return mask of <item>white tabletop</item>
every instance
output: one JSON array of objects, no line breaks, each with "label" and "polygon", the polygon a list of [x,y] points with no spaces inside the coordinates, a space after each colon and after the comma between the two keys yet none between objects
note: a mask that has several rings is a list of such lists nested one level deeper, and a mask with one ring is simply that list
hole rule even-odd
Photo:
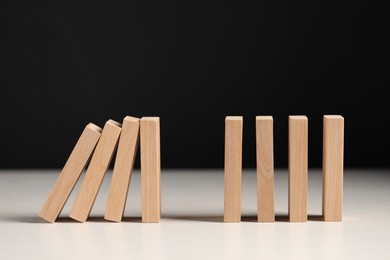
[{"label": "white tabletop", "polygon": [[287,170],[279,170],[275,171],[275,208],[278,217],[276,223],[256,223],[256,182],[254,170],[243,171],[243,221],[239,223],[223,223],[223,170],[162,170],[162,221],[156,224],[140,224],[141,208],[140,177],[138,169],[134,172],[129,192],[124,221],[120,223],[107,222],[103,218],[111,172],[107,174],[91,213],[90,219],[85,223],[77,223],[67,217],[82,179],[78,183],[63,211],[59,220],[52,225],[38,218],[38,214],[60,170],[11,171],[7,170],[0,171],[0,259],[197,259],[258,259],[262,257],[269,259],[390,259],[390,170],[346,170],[344,181],[344,219],[342,223],[327,223],[320,221],[321,209],[321,172],[317,170],[309,170],[309,221],[305,223],[290,223],[286,221],[287,207]]}]

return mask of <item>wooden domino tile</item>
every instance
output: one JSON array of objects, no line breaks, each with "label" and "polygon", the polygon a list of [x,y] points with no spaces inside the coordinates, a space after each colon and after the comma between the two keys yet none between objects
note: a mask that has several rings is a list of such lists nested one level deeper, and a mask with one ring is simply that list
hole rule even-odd
[{"label": "wooden domino tile", "polygon": [[257,169],[257,180],[258,222],[275,222],[274,199],[274,162],[273,139],[273,120],[272,116],[256,116],[256,147]]},{"label": "wooden domino tile", "polygon": [[323,215],[324,221],[342,221],[343,197],[343,170],[344,138],[344,117],[337,115],[325,115],[323,119],[323,197]]},{"label": "wooden domino tile", "polygon": [[115,150],[121,130],[121,124],[112,120],[108,120],[103,128],[101,136],[91,160],[82,183],[80,190],[72,207],[70,217],[80,222],[85,222],[87,219],[91,210],[102,182]]},{"label": "wooden domino tile", "polygon": [[47,221],[52,223],[56,220],[70,195],[75,185],[92,154],[101,134],[102,129],[91,123],[86,126],[61,172],[52,188],[48,197],[39,213],[39,216]]},{"label": "wooden domino tile", "polygon": [[118,146],[116,158],[114,166],[112,179],[109,190],[107,204],[104,218],[111,221],[120,222],[123,216],[131,178],[139,137],[139,120],[140,119],[128,116],[123,120],[121,133]]},{"label": "wooden domino tile", "polygon": [[224,173],[224,222],[241,222],[241,211],[242,189],[242,152],[243,118],[240,116],[227,116],[225,120],[225,150]]},{"label": "wooden domino tile", "polygon": [[289,123],[288,146],[288,177],[289,199],[288,204],[289,218],[290,222],[307,222],[308,188],[308,120],[306,116],[289,116]]},{"label": "wooden domino tile", "polygon": [[160,181],[161,170],[160,153],[160,121],[159,117],[142,117],[140,121],[140,144],[141,166],[141,178],[142,200],[142,223],[156,223],[160,221],[161,214]]}]

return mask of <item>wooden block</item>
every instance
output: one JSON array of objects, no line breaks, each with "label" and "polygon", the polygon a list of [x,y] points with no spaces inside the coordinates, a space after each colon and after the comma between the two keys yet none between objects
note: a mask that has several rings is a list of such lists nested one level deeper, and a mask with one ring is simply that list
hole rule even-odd
[{"label": "wooden block", "polygon": [[258,222],[275,222],[274,201],[274,162],[273,139],[273,120],[272,116],[256,116],[256,144],[257,166],[257,185],[258,207]]},{"label": "wooden block", "polygon": [[121,124],[112,120],[108,120],[105,124],[103,131],[85,175],[78,194],[71,210],[70,217],[80,222],[85,222],[88,217],[93,205],[105,174],[110,163],[117,144],[121,129]]},{"label": "wooden block", "polygon": [[61,172],[56,181],[43,207],[39,213],[39,216],[47,221],[52,223],[56,220],[60,213],[74,187],[90,157],[101,135],[101,128],[91,123],[85,127],[85,128],[74,148]]},{"label": "wooden block", "polygon": [[225,119],[225,154],[224,177],[224,222],[241,222],[241,208],[242,186],[242,141],[243,121],[243,117],[239,116],[227,116]]},{"label": "wooden block", "polygon": [[289,149],[288,159],[289,169],[288,175],[289,179],[289,216],[290,222],[307,222],[308,188],[308,120],[306,116],[289,116],[289,133],[288,137]]},{"label": "wooden block", "polygon": [[160,221],[161,212],[160,191],[160,185],[161,165],[160,158],[160,121],[159,117],[142,117],[140,121],[140,143],[141,165],[141,175],[142,197],[142,222],[147,223],[156,223]]},{"label": "wooden block", "polygon": [[343,165],[344,143],[344,117],[337,115],[325,115],[323,119],[323,213],[324,221],[342,221],[343,195]]},{"label": "wooden block", "polygon": [[140,119],[128,116],[124,118],[115,161],[112,179],[109,190],[107,205],[104,218],[111,221],[120,222],[123,216],[124,211],[133,167],[139,138],[139,120]]}]

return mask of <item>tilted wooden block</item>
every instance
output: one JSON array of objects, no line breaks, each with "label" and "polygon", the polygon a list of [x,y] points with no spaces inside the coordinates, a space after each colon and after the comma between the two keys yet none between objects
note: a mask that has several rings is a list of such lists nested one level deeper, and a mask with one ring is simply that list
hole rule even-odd
[{"label": "tilted wooden block", "polygon": [[324,221],[342,221],[343,195],[343,171],[344,137],[344,117],[337,115],[325,115],[323,119],[323,213]]},{"label": "tilted wooden block", "polygon": [[90,157],[101,135],[101,128],[91,123],[85,127],[85,128],[74,148],[66,163],[56,181],[43,207],[39,213],[39,216],[47,221],[52,223],[56,220],[65,204]]},{"label": "tilted wooden block", "polygon": [[242,182],[242,144],[243,118],[240,116],[227,116],[225,119],[225,150],[224,173],[224,222],[241,222]]},{"label": "tilted wooden block", "polygon": [[306,116],[289,116],[289,127],[288,142],[289,146],[288,161],[289,168],[288,172],[289,182],[289,206],[288,204],[290,222],[307,222],[308,188],[308,120]]},{"label": "tilted wooden block", "polygon": [[108,120],[105,124],[101,136],[91,160],[84,178],[79,192],[71,210],[70,217],[80,222],[85,222],[88,217],[93,205],[105,174],[110,163],[117,144],[121,129],[121,124],[112,120]]},{"label": "tilted wooden block", "polygon": [[104,218],[111,221],[120,222],[123,216],[124,211],[133,168],[136,153],[138,144],[139,130],[139,120],[140,119],[128,116],[123,119],[121,134],[120,137],[114,166],[112,179],[109,190],[107,205]]},{"label": "tilted wooden block", "polygon": [[140,121],[140,144],[141,166],[141,175],[142,197],[142,222],[147,223],[156,223],[160,221],[161,214],[160,189],[161,182],[160,179],[161,172],[160,151],[160,121],[159,117],[142,117]]},{"label": "tilted wooden block", "polygon": [[256,116],[256,144],[257,166],[257,184],[258,206],[258,222],[275,222],[274,199],[274,162],[273,139],[273,120],[272,116]]}]

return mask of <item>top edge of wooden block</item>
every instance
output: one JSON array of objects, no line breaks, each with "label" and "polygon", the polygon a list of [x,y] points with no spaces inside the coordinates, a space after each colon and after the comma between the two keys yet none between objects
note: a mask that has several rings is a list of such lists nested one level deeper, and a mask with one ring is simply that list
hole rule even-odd
[{"label": "top edge of wooden block", "polygon": [[308,119],[307,116],[303,115],[291,115],[290,114],[289,119],[298,120],[306,120]]},{"label": "top edge of wooden block", "polygon": [[143,117],[142,116],[141,121],[156,121],[156,122],[160,120],[160,117]]},{"label": "top edge of wooden block", "polygon": [[124,121],[129,121],[139,123],[139,120],[141,119],[134,117],[130,116],[126,116],[123,120]]},{"label": "top edge of wooden block", "polygon": [[273,120],[273,117],[271,116],[256,116],[256,120]]},{"label": "top edge of wooden block", "polygon": [[340,115],[324,115],[324,118],[327,119],[345,119]]},{"label": "top edge of wooden block", "polygon": [[105,123],[108,124],[109,124],[116,127],[121,128],[122,126],[122,124],[111,119],[110,119]]},{"label": "top edge of wooden block", "polygon": [[242,121],[243,119],[243,117],[241,116],[226,116],[225,120],[233,120]]},{"label": "top edge of wooden block", "polygon": [[90,123],[85,127],[90,129],[92,130],[100,133],[102,132],[102,128],[101,128],[98,126],[92,123]]}]

